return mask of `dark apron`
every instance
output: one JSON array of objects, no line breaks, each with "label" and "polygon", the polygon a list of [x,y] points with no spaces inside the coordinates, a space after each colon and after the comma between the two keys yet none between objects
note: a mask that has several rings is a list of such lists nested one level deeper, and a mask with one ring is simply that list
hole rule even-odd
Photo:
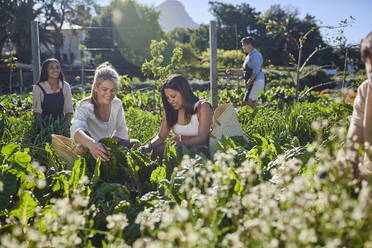
[{"label": "dark apron", "polygon": [[44,99],[42,103],[42,118],[51,116],[55,119],[64,117],[63,108],[64,110],[64,100],[63,89],[64,83],[62,83],[62,86],[59,91],[60,92],[48,94],[46,92],[40,84],[36,84],[40,87],[44,95]]},{"label": "dark apron", "polygon": [[[248,63],[246,63],[246,65],[243,69],[243,73],[244,81],[245,85],[246,85],[248,81],[251,76],[253,71],[252,69],[248,67]],[[252,89],[254,82],[252,82],[252,83],[248,89],[247,89],[242,101],[244,102],[248,101],[250,93]]]}]

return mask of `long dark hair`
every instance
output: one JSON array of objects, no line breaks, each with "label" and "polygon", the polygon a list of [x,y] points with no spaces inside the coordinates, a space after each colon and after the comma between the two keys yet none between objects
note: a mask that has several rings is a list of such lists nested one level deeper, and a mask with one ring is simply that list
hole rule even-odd
[{"label": "long dark hair", "polygon": [[[58,64],[61,67],[61,65],[59,61],[55,58],[49,58],[44,61],[43,61],[39,78],[37,82],[35,83],[37,84],[41,82],[47,81],[48,79],[48,67],[49,63],[54,62]],[[66,80],[61,68],[60,72],[59,77],[59,81],[66,81]]]},{"label": "long dark hair", "polygon": [[185,112],[185,119],[190,120],[192,115],[197,111],[194,109],[194,105],[199,99],[192,91],[191,87],[189,83],[186,78],[179,74],[174,74],[166,79],[160,90],[164,109],[165,111],[167,123],[168,128],[170,129],[177,123],[178,117],[178,110],[175,110],[168,101],[165,94],[165,89],[170,89],[178,91],[181,94],[183,103],[182,106]]}]

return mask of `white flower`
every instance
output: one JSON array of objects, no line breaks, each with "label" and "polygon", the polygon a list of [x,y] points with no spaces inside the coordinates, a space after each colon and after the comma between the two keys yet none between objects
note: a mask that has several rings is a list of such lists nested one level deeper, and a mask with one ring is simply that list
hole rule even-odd
[{"label": "white flower", "polygon": [[40,235],[41,234],[37,231],[32,229],[30,229],[27,233],[28,238],[33,241],[35,241],[33,242],[39,241]]},{"label": "white flower", "polygon": [[340,239],[338,238],[331,240],[327,242],[325,248],[335,248],[340,247],[340,246],[342,243]]},{"label": "white flower", "polygon": [[187,220],[189,216],[189,211],[185,208],[184,208],[177,206],[174,210],[176,216],[178,221],[183,222]]},{"label": "white flower", "polygon": [[269,245],[269,247],[273,248],[277,248],[279,245],[279,241],[278,240],[274,238],[275,239],[272,239]]},{"label": "white flower", "polygon": [[122,213],[117,214],[111,215],[106,217],[107,223],[108,221],[107,228],[111,230],[118,231],[122,230],[128,225],[128,221],[126,215]]},{"label": "white flower", "polygon": [[313,243],[317,242],[317,237],[315,232],[314,229],[308,229],[310,230],[304,229],[302,229],[299,236],[299,241],[304,244],[309,243]]},{"label": "white flower", "polygon": [[225,236],[222,242],[222,246],[229,247],[244,247],[244,245],[240,240],[239,233],[235,232],[234,233],[230,233]]},{"label": "white flower", "polygon": [[41,189],[45,188],[46,184],[46,180],[42,179],[38,179],[37,182],[37,186],[40,190]]},{"label": "white flower", "polygon": [[36,171],[41,172],[43,172],[43,174],[46,170],[45,166],[40,166],[39,162],[35,161],[34,161],[30,163],[32,164],[31,165]]}]

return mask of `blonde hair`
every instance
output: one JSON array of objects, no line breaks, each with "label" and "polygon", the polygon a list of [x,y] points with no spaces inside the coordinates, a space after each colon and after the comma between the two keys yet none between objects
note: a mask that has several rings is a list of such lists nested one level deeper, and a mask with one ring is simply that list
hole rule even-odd
[{"label": "blonde hair", "polygon": [[95,71],[94,79],[91,90],[91,95],[83,99],[82,101],[86,101],[88,100],[93,104],[94,108],[94,113],[96,117],[96,118],[101,120],[100,116],[98,112],[97,101],[97,94],[94,89],[95,85],[97,87],[103,82],[107,80],[108,80],[112,81],[115,85],[118,90],[120,85],[119,82],[119,75],[112,65],[108,62],[104,62],[97,67]]}]

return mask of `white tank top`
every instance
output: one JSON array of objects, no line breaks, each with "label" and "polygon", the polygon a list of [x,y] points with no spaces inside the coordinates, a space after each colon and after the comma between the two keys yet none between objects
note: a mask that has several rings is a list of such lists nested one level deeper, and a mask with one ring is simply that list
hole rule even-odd
[{"label": "white tank top", "polygon": [[[198,122],[197,112],[191,116],[191,120],[188,124],[184,125],[183,125],[176,123],[173,127],[174,132],[179,135],[190,136],[197,136],[198,134],[199,120]],[[194,104],[194,112],[196,110],[200,102],[200,100]]]}]

